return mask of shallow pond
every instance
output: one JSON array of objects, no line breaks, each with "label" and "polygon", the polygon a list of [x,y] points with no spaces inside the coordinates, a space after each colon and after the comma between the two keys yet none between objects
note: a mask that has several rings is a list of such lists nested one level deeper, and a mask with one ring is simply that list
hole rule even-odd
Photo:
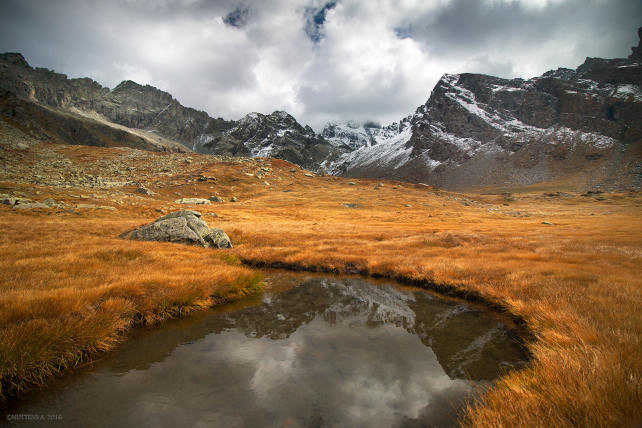
[{"label": "shallow pond", "polygon": [[113,353],[21,402],[8,416],[21,426],[43,426],[43,420],[26,420],[36,417],[63,426],[122,427],[237,426],[241,427],[278,426],[288,427],[309,426],[452,426],[464,399],[508,369],[524,366],[526,357],[511,327],[501,317],[470,304],[446,298],[419,289],[360,278],[276,275],[270,279],[275,286],[262,296],[226,306],[152,330],[141,332]]}]

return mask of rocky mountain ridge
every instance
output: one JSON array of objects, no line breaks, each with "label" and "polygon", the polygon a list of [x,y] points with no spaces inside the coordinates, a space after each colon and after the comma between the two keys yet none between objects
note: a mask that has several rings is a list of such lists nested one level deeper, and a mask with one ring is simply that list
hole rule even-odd
[{"label": "rocky mountain ridge", "polygon": [[388,178],[452,188],[523,185],[551,181],[581,188],[639,190],[642,179],[642,62],[640,45],[629,58],[607,59],[589,58],[575,70],[560,68],[530,79],[506,79],[474,73],[444,74],[432,91],[426,103],[398,122],[385,126],[374,123],[329,123],[320,136],[286,112],[276,111],[271,114],[250,113],[238,121],[228,121],[182,105],[170,94],[151,86],[125,80],[111,90],[88,78],[73,79],[45,68],[32,68],[20,53],[0,53],[0,119],[41,140],[100,146],[125,146],[157,151],[190,151],[220,155],[281,158],[312,170],[353,177]]},{"label": "rocky mountain ridge", "polygon": [[[124,81],[111,90],[88,78],[68,79],[66,75],[43,68],[32,68],[21,54],[17,53],[0,54],[0,90],[4,90],[0,97],[2,102],[14,106],[0,110],[2,116],[32,132],[37,129],[36,136],[49,140],[75,144],[105,146],[120,145],[151,150],[191,151],[229,155],[275,156],[315,170],[324,159],[333,159],[342,152],[314,133],[310,127],[303,127],[289,114],[277,111],[269,115],[251,114],[238,121],[231,121],[210,117],[206,112],[183,106],[170,94],[149,85],[141,85],[130,80]],[[49,128],[53,122],[63,122],[63,132],[51,132]],[[20,110],[40,110],[40,115],[21,115]],[[121,132],[111,136],[113,124]],[[134,133],[137,138],[130,138],[125,132]],[[101,133],[91,130],[101,127]],[[83,138],[75,134],[86,134]]]},{"label": "rocky mountain ridge", "polygon": [[639,190],[642,174],[641,157],[642,124],[639,120],[642,115],[642,61],[639,57],[639,48],[629,58],[611,59],[589,58],[575,70],[560,68],[531,79],[506,79],[471,73],[443,76],[433,90],[427,102],[399,123],[385,128],[387,132],[370,132],[365,139],[360,127],[331,124],[322,133],[337,145],[353,145],[354,149],[326,166],[331,173],[348,176],[392,178],[453,188],[485,185],[526,184],[555,180],[569,180],[581,187],[630,188]]},{"label": "rocky mountain ridge", "polygon": [[284,111],[276,111],[269,115],[265,115],[255,112],[247,115],[235,123],[233,127],[216,136],[207,136],[201,143],[199,151],[208,153],[221,154],[229,154],[253,157],[272,157],[287,160],[311,170],[317,170],[324,162],[336,160],[340,154],[348,150],[333,145],[317,134],[308,126],[303,127],[290,115]]}]

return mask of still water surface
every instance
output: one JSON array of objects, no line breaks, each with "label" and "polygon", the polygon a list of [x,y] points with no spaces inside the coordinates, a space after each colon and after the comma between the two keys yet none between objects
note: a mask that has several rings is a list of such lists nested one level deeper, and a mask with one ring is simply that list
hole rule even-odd
[{"label": "still water surface", "polygon": [[[454,424],[463,400],[505,371],[525,364],[526,356],[516,340],[512,329],[498,316],[463,302],[444,298],[419,289],[357,278],[282,276],[271,278],[276,286],[264,295],[142,333],[94,365],[25,400],[12,414],[38,415],[58,421],[44,423],[62,426],[123,427],[259,427],[358,426],[369,427],[402,426],[449,426]],[[21,422],[20,426],[43,426],[43,421]]]}]

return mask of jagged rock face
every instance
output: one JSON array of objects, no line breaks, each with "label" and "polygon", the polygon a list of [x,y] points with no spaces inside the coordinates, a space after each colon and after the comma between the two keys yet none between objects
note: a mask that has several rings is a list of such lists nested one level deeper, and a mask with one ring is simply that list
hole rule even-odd
[{"label": "jagged rock face", "polygon": [[0,120],[6,120],[11,124],[36,139],[47,142],[61,142],[67,144],[106,147],[126,146],[151,151],[186,151],[177,146],[162,145],[121,129],[113,128],[102,123],[66,113],[62,110],[55,110],[17,97],[14,93],[0,89]]},{"label": "jagged rock face", "polygon": [[635,59],[618,59],[608,60],[588,58],[577,70],[559,69],[531,79],[505,79],[477,74],[444,75],[434,88],[427,103],[419,107],[413,115],[405,119],[406,127],[394,124],[389,134],[370,145],[363,145],[344,155],[330,166],[330,172],[346,175],[394,178],[455,188],[484,185],[529,184],[576,175],[576,181],[583,187],[604,185],[608,188],[640,188],[640,147],[642,136],[642,93],[642,65]]},{"label": "jagged rock face", "polygon": [[276,111],[269,115],[265,115],[258,113],[250,113],[234,124],[235,126],[206,142],[202,146],[202,151],[219,154],[227,153],[240,156],[263,157],[272,157],[286,160],[297,164],[309,169],[317,170],[324,161],[335,159],[346,150],[334,146],[313,131],[309,126],[303,127],[290,115],[283,111]]},{"label": "jagged rock face", "polygon": [[183,106],[168,93],[149,85],[144,86],[128,80],[121,83],[112,90],[93,103],[92,108],[114,122],[132,128],[151,130],[167,138],[180,142],[190,148],[194,148],[195,144],[204,133],[217,133],[232,126],[232,122],[226,121],[220,118],[216,119],[210,117],[207,113]]},{"label": "jagged rock face", "polygon": [[35,101],[53,107],[87,106],[91,100],[109,92],[109,89],[88,78],[68,79],[66,75],[54,72],[45,68],[32,68],[20,53],[5,53],[0,55],[0,88],[15,94],[22,99]]}]

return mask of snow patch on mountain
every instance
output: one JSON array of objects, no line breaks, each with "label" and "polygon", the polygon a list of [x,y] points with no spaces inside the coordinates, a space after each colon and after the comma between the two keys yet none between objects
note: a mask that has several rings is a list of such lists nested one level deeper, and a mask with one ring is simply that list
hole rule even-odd
[{"label": "snow patch on mountain", "polygon": [[[444,95],[451,100],[454,101],[471,114],[478,117],[488,124],[492,127],[505,133],[510,134],[517,132],[532,131],[538,128],[525,124],[514,117],[503,112],[500,112],[485,104],[477,102],[476,98],[472,91],[458,84],[461,76],[457,74],[447,74],[442,77],[441,82],[449,88]],[[504,85],[492,85],[492,92],[503,91],[510,92],[521,91],[525,89],[521,88],[517,88]]]},{"label": "snow patch on mountain", "polygon": [[412,150],[412,146],[407,145],[412,135],[412,130],[410,126],[405,126],[400,132],[398,123],[391,126],[379,129],[375,134],[371,136],[371,144],[367,145],[363,145],[355,150],[344,154],[336,161],[325,165],[326,169],[331,173],[337,173],[341,171],[342,165],[348,165],[352,168],[364,165],[379,165],[393,168],[396,168],[406,163],[410,158]]},{"label": "snow patch on mountain", "polygon": [[329,142],[336,147],[342,147],[347,148],[350,150],[355,150],[363,146],[370,146],[372,142],[373,134],[377,132],[377,128],[367,127],[363,124],[353,121],[349,121],[345,123],[327,123],[323,130],[321,135]]},{"label": "snow patch on mountain", "polygon": [[623,99],[627,99],[632,98],[636,102],[642,102],[642,92],[639,86],[634,84],[622,84],[617,86],[611,96],[615,98]]}]

